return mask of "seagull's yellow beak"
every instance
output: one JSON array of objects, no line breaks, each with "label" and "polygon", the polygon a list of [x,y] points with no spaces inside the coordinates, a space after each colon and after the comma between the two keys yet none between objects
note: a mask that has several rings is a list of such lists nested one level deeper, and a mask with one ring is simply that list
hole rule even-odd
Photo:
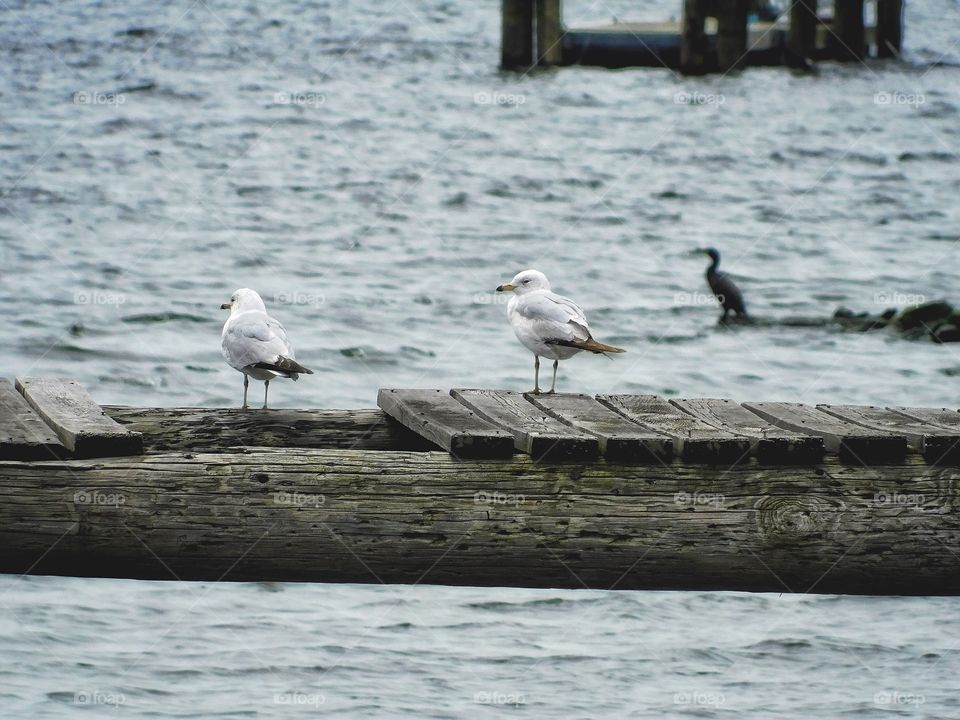
[{"label": "seagull's yellow beak", "polygon": [[505,292],[512,291],[515,289],[513,285],[509,283],[505,284],[502,284],[495,289],[499,292]]},{"label": "seagull's yellow beak", "polygon": [[232,307],[232,303],[223,303],[220,307],[220,309],[231,309]]}]

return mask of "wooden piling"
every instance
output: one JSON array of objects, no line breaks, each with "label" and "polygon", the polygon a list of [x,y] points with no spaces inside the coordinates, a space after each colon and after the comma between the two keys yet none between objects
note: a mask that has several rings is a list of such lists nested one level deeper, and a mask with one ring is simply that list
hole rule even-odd
[{"label": "wooden piling", "polygon": [[876,42],[877,48],[877,57],[882,58],[900,57],[902,45],[903,0],[877,0]]},{"label": "wooden piling", "polygon": [[835,0],[832,45],[834,59],[842,61],[862,61],[866,53],[864,14],[864,0]]},{"label": "wooden piling", "polygon": [[720,72],[727,72],[743,66],[747,51],[747,35],[749,0],[729,0],[718,4],[716,9],[718,26],[717,33],[717,61]]},{"label": "wooden piling", "polygon": [[536,0],[536,13],[537,65],[542,67],[559,65],[562,61],[562,39],[563,33],[561,0]]},{"label": "wooden piling", "polygon": [[502,0],[501,49],[501,68],[509,70],[526,69],[532,66],[534,62],[534,0]]},{"label": "wooden piling", "polygon": [[787,64],[794,67],[805,65],[805,59],[812,57],[816,48],[816,36],[818,19],[817,12],[818,0],[793,0],[789,13],[789,27],[787,47]]},{"label": "wooden piling", "polygon": [[706,0],[684,0],[683,13],[680,68],[683,73],[689,75],[699,75],[707,72],[707,60],[708,50],[705,24],[708,4]]}]

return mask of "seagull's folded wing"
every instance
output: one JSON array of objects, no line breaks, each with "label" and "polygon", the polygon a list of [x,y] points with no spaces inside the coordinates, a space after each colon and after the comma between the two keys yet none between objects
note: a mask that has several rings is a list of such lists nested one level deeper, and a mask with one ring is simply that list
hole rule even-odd
[{"label": "seagull's folded wing", "polygon": [[591,335],[584,313],[571,299],[549,292],[526,296],[524,302],[518,303],[517,313],[530,324],[533,331],[545,340],[559,340],[568,341],[577,340],[586,341]]},{"label": "seagull's folded wing", "polygon": [[223,349],[227,360],[231,366],[240,369],[256,363],[275,363],[280,356],[293,358],[292,350],[286,339],[286,332],[280,323],[264,313],[251,312],[240,315],[227,328],[224,336]]}]

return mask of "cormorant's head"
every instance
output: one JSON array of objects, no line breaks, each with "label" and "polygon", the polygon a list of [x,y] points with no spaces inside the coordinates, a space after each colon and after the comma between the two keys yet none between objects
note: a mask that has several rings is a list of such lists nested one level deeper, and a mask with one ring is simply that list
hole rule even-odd
[{"label": "cormorant's head", "polygon": [[536,290],[550,290],[550,285],[546,276],[542,272],[532,269],[519,272],[509,283],[501,285],[497,287],[497,292],[507,292],[512,291],[518,294],[524,294]]},{"label": "cormorant's head", "polygon": [[719,253],[715,248],[711,247],[707,247],[703,248],[700,248],[696,251],[699,253],[705,254],[710,257],[713,262],[719,262],[720,257]]}]

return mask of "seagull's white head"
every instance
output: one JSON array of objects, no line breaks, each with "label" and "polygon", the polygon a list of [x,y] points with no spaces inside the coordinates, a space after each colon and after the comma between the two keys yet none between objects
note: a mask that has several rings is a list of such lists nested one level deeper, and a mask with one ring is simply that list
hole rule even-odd
[{"label": "seagull's white head", "polygon": [[512,291],[520,295],[528,293],[537,290],[550,290],[550,284],[546,276],[541,272],[534,269],[528,269],[517,274],[509,283],[501,285],[497,288],[497,292],[505,292]]},{"label": "seagull's white head", "polygon": [[230,302],[221,305],[221,309],[231,309],[233,314],[253,310],[266,311],[264,303],[260,296],[256,291],[246,288],[242,288],[237,290],[232,294]]}]

